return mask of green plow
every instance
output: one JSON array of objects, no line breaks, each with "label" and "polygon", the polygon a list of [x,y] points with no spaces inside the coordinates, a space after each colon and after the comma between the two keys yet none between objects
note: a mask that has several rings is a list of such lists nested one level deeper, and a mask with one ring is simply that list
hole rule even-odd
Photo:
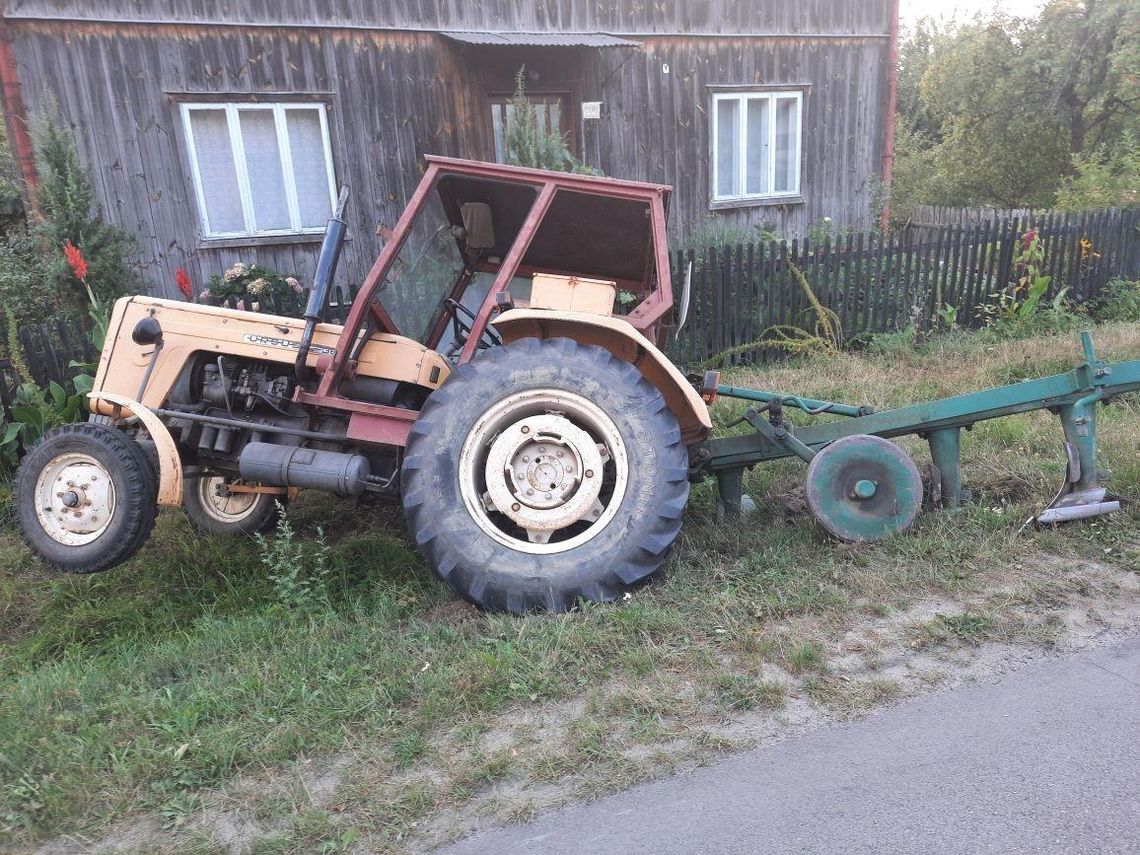
[{"label": "green plow", "polygon": [[[932,505],[953,508],[963,501],[960,455],[960,432],[980,421],[1044,409],[1060,417],[1067,455],[1066,480],[1048,508],[1034,518],[1041,525],[1119,511],[1119,501],[1108,500],[1096,467],[1096,405],[1124,393],[1140,389],[1140,359],[1110,364],[1097,359],[1089,332],[1080,333],[1085,362],[1070,372],[880,412],[870,408],[720,384],[718,371],[706,374],[701,391],[707,401],[722,396],[755,402],[741,417],[755,432],[740,436],[710,439],[697,448],[693,460],[694,476],[713,475],[717,478],[721,506],[727,515],[739,514],[745,499],[742,488],[743,470],[761,462],[796,456],[807,463],[806,496],[814,515],[831,534],[848,541],[873,541],[906,529],[915,520],[924,498],[922,479],[911,457],[889,438],[915,434],[928,441],[932,460],[927,497]],[[794,427],[783,418],[785,409],[797,409],[812,416],[837,415],[844,419]]]}]

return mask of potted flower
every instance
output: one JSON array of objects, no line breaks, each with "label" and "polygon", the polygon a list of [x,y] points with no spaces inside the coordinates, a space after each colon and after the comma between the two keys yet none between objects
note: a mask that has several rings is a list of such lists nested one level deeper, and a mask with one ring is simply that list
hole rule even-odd
[{"label": "potted flower", "polygon": [[303,286],[295,276],[284,276],[261,266],[237,262],[222,274],[212,276],[207,287],[200,295],[200,301],[210,304],[254,311],[271,311],[282,314],[297,314],[302,306]]}]

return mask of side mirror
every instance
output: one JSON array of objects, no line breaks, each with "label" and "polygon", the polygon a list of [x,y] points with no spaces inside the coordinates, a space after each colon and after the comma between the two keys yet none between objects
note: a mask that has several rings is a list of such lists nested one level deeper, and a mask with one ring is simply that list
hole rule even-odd
[{"label": "side mirror", "polygon": [[678,308],[678,321],[673,333],[675,337],[680,334],[687,321],[691,296],[691,281],[693,264],[691,260],[687,265],[685,276]]}]

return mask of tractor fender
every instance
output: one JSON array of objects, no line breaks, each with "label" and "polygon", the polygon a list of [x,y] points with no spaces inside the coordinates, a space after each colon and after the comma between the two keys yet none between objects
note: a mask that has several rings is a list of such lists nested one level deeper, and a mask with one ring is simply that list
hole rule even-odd
[{"label": "tractor fender", "polygon": [[705,440],[711,431],[712,425],[707,405],[677,367],[651,342],[624,319],[590,313],[533,309],[511,309],[498,316],[492,324],[505,342],[531,337],[545,339],[560,337],[571,339],[581,344],[601,346],[618,358],[635,366],[647,380],[658,389],[680,426],[683,440],[688,446]]},{"label": "tractor fender", "polygon": [[159,474],[158,505],[181,506],[183,490],[183,474],[181,460],[175,443],[169,431],[159,417],[140,403],[122,395],[100,391],[94,391],[88,394],[92,401],[104,401],[138,418],[146,429],[157,450]]}]

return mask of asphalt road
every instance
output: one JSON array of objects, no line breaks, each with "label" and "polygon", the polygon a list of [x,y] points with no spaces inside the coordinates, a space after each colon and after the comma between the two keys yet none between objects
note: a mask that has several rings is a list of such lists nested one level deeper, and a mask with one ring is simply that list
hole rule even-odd
[{"label": "asphalt road", "polygon": [[440,851],[444,853],[544,853],[649,853],[653,855],[791,852],[1140,853],[1140,637],[1085,653],[1032,664],[991,684],[973,684],[895,707],[863,720],[826,729],[732,757],[716,765],[542,817],[529,824],[474,836]]}]

